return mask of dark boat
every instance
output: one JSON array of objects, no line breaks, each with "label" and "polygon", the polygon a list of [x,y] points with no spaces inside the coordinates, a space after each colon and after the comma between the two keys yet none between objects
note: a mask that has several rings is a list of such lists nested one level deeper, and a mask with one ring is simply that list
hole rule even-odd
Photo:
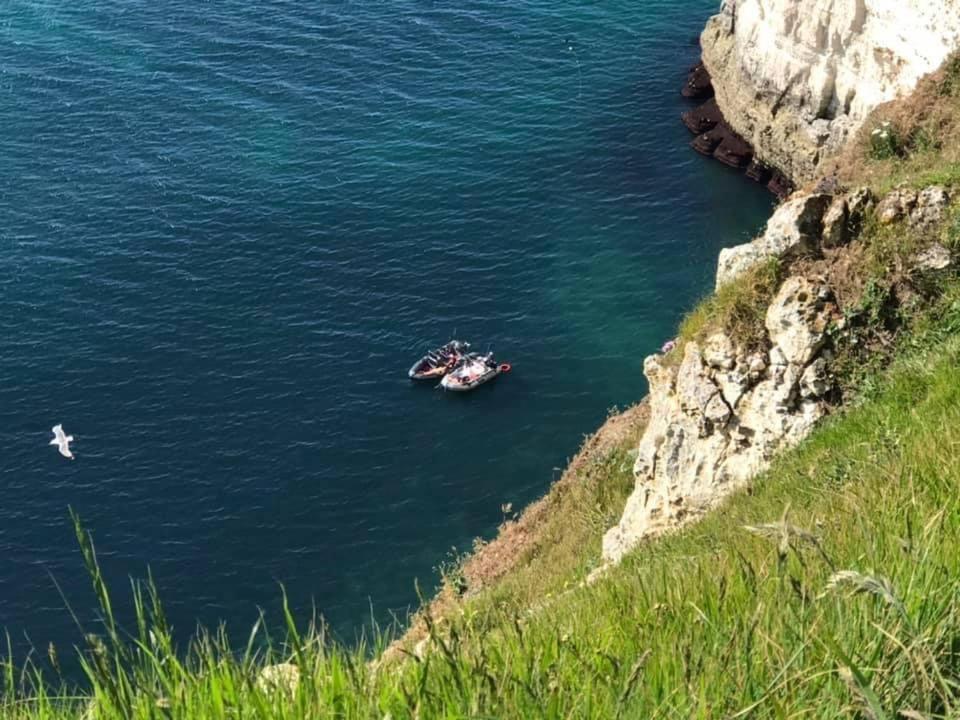
[{"label": "dark boat", "polygon": [[429,352],[408,370],[408,377],[413,380],[436,380],[441,378],[457,366],[469,349],[469,343],[456,340],[452,340],[445,345]]},{"label": "dark boat", "polygon": [[511,366],[506,363],[497,363],[493,358],[493,352],[483,356],[473,353],[464,356],[455,368],[446,374],[441,381],[441,385],[444,389],[456,392],[466,392],[472,390],[504,373],[510,372]]}]

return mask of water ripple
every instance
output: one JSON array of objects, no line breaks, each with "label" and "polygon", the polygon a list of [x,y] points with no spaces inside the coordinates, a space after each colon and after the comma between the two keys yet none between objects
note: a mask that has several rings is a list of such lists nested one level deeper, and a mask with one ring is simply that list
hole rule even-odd
[{"label": "water ripple", "polygon": [[[368,597],[381,617],[414,601],[413,577],[428,584],[448,548],[494,530],[501,502],[532,500],[612,405],[635,401],[643,392],[642,361],[707,286],[718,249],[751,233],[770,199],[688,152],[676,90],[696,49],[690,44],[714,0],[616,2],[593,6],[530,0],[508,4],[482,0],[444,6],[417,1],[332,3],[105,0],[70,4],[30,1],[9,7],[0,28],[0,153],[5,161],[0,232],[0,482],[0,617],[13,637],[69,645],[77,640],[71,617],[53,598],[52,573],[85,618],[93,610],[67,520],[67,506],[76,508],[95,532],[108,579],[120,590],[150,564],[178,628],[224,620],[239,628],[277,607],[279,580],[301,611],[316,603],[346,637],[367,617]],[[514,363],[515,372],[470,397],[454,397],[406,382],[405,369],[424,349],[456,332]],[[76,435],[77,462],[65,463],[45,443],[55,421]]]}]

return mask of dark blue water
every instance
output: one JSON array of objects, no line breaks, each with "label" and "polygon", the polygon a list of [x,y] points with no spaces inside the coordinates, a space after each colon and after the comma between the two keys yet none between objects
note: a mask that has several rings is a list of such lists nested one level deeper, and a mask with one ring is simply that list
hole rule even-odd
[{"label": "dark blue water", "polygon": [[[717,251],[753,233],[772,203],[766,193],[690,152],[677,91],[697,51],[693,41],[716,0],[614,0],[600,4],[530,0],[354,2],[131,0],[8,0],[0,13],[0,584],[0,623],[19,641],[71,643],[79,638],[52,578],[85,618],[92,602],[67,516],[71,505],[93,530],[108,579],[119,592],[150,566],[175,624],[183,631],[222,620],[240,630],[278,607],[282,582],[299,612],[315,605],[346,636],[370,616],[404,611],[450,549],[494,532],[504,501],[520,505],[536,497],[611,406],[632,403],[643,395],[642,358],[669,336],[679,317],[710,286]],[[454,396],[406,381],[405,369],[428,347],[455,333],[513,363],[514,372],[470,397]],[[50,426],[59,422],[76,437],[74,463],[47,446]]]}]

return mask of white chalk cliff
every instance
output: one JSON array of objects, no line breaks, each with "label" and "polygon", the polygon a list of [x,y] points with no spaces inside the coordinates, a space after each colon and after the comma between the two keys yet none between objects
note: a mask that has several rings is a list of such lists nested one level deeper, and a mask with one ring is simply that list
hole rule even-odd
[{"label": "white chalk cliff", "polygon": [[753,144],[758,158],[782,170],[797,182],[812,179],[821,160],[838,150],[875,107],[910,91],[923,76],[937,69],[960,44],[960,0],[724,0],[719,14],[711,18],[702,36],[703,60],[712,77],[718,103],[731,127]]},{"label": "white chalk cliff", "polygon": [[830,390],[827,362],[822,352],[828,326],[835,313],[829,288],[801,277],[791,277],[784,283],[767,312],[766,325],[771,346],[768,352],[743,353],[728,336],[717,333],[702,344],[687,342],[679,365],[670,365],[663,356],[650,356],[643,367],[649,382],[650,422],[643,435],[634,469],[636,488],[629,499],[619,524],[606,533],[603,542],[604,560],[617,562],[642,539],[665,532],[697,518],[766,467],[776,452],[803,439],[826,412],[820,398]]},{"label": "white chalk cliff", "polygon": [[[643,367],[649,383],[650,420],[641,439],[634,468],[636,484],[618,524],[606,533],[603,540],[603,560],[616,563],[642,540],[677,528],[702,516],[767,467],[777,453],[802,441],[829,409],[826,399],[832,391],[830,328],[839,329],[845,321],[825,278],[794,273],[782,283],[765,313],[765,350],[749,352],[740,347],[738,339],[718,331],[701,341],[692,341],[666,355],[648,356]],[[815,257],[852,241],[859,232],[868,209],[873,208],[882,223],[903,222],[918,230],[943,221],[952,200],[946,188],[933,185],[920,192],[900,187],[878,200],[866,188],[837,194],[799,193],[778,208],[763,234],[749,243],[725,250],[718,263],[717,286],[736,281],[747,282],[741,275],[770,257]],[[912,265],[917,270],[943,270],[954,265],[953,253],[937,242],[919,249]]]}]

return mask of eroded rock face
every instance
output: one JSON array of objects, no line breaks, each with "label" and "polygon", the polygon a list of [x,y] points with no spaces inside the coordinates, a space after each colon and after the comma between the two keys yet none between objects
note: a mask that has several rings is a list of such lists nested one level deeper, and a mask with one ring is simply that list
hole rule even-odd
[{"label": "eroded rock face", "polygon": [[712,77],[718,105],[731,127],[753,145],[758,158],[799,182],[813,178],[821,161],[838,150],[875,107],[913,89],[921,77],[937,69],[960,44],[960,0],[723,0],[720,13],[710,20],[701,38],[704,64]]},{"label": "eroded rock face", "polygon": [[[719,257],[716,284],[718,289],[758,264],[771,258],[804,255],[816,256],[824,249],[836,248],[849,242],[860,233],[867,214],[875,205],[874,195],[866,187],[847,192],[829,193],[795,193],[793,197],[776,209],[763,234],[751,242],[722,250]],[[896,214],[897,219],[918,212],[918,193],[903,190],[903,197],[885,198],[877,209],[880,216],[885,212]],[[923,213],[923,217],[943,216],[946,205],[938,206],[937,211],[930,205]],[[928,188],[919,196],[928,197],[930,204],[942,197]],[[895,205],[895,209],[884,208],[889,204]]]},{"label": "eroded rock face", "polygon": [[953,262],[951,253],[947,248],[937,243],[936,243],[921,251],[917,256],[915,260],[915,265],[917,269],[924,271],[935,271],[944,270],[950,267]]},{"label": "eroded rock face", "polygon": [[896,188],[881,199],[877,207],[878,218],[882,224],[890,224],[906,220],[914,227],[921,229],[931,228],[942,222],[951,199],[948,190],[942,186],[930,186],[919,192],[910,188]]},{"label": "eroded rock face", "polygon": [[771,346],[767,353],[742,353],[733,339],[717,333],[702,344],[688,342],[679,367],[668,366],[660,355],[648,357],[643,368],[650,385],[651,420],[641,440],[635,467],[636,487],[628,501],[620,523],[605,535],[602,547],[605,560],[617,562],[644,537],[654,536],[698,517],[767,466],[776,452],[803,439],[827,410],[819,398],[829,390],[828,368],[822,349],[826,340],[826,329],[836,310],[827,287],[802,277],[792,277],[785,281],[767,312],[765,322]]},{"label": "eroded rock face", "polygon": [[[607,562],[617,562],[642,539],[671,530],[697,518],[766,467],[777,453],[805,438],[827,410],[826,399],[834,388],[827,331],[832,322],[839,329],[843,322],[830,289],[822,281],[794,275],[785,280],[765,313],[767,352],[744,353],[735,338],[716,332],[701,343],[687,342],[679,367],[668,364],[660,354],[645,359],[644,371],[649,383],[650,421],[641,440],[634,469],[636,485],[618,525],[605,533],[602,552]],[[903,221],[920,230],[943,219],[951,201],[946,189],[934,185],[919,192],[900,188],[877,202],[868,189],[799,194],[776,210],[763,236],[750,243],[722,251],[716,285],[723,285],[763,259],[795,253],[812,253],[856,239],[871,209],[889,222]],[[953,265],[952,253],[934,241],[915,256],[912,267],[922,270],[942,270]]]},{"label": "eroded rock face", "polygon": [[824,194],[810,194],[796,197],[780,205],[769,220],[763,235],[749,243],[722,250],[719,257],[716,284],[717,289],[764,260],[787,255],[814,252],[819,248],[823,227],[824,216],[832,202],[831,196]]}]

